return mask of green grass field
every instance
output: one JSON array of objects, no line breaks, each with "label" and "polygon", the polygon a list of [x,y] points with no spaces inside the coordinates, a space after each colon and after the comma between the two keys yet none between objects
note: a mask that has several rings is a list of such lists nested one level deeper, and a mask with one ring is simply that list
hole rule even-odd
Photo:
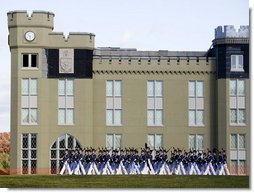
[{"label": "green grass field", "polygon": [[19,175],[6,175],[4,176],[0,176],[0,188],[249,188],[249,176],[179,176],[175,175],[171,176],[162,176],[140,175],[124,176],[126,175],[102,176],[74,176],[32,175],[25,176]]}]

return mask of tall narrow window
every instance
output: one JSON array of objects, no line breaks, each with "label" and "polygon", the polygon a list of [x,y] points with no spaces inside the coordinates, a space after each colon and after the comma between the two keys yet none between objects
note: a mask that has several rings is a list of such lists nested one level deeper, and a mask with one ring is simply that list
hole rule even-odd
[{"label": "tall narrow window", "polygon": [[25,78],[21,79],[21,124],[29,125],[30,124],[37,124],[38,120],[37,116],[38,112],[37,102],[38,88],[38,83],[37,79],[33,78]]},{"label": "tall narrow window", "polygon": [[231,55],[231,71],[244,71],[243,64],[243,55]]},{"label": "tall narrow window", "polygon": [[159,80],[149,80],[147,83],[147,125],[150,126],[163,126],[163,81]]},{"label": "tall narrow window", "polygon": [[106,145],[107,149],[120,149],[122,146],[122,135],[120,134],[107,134],[106,137]]},{"label": "tall narrow window", "polygon": [[231,165],[230,166],[232,175],[233,174],[246,174],[247,170],[246,169],[246,136],[247,135],[243,134],[234,133],[230,135],[230,161]]},{"label": "tall narrow window", "polygon": [[204,126],[204,81],[189,81],[188,90],[189,88],[189,126]]},{"label": "tall narrow window", "polygon": [[161,134],[149,134],[147,137],[147,144],[150,149],[157,149],[163,147],[163,135]]},{"label": "tall narrow window", "polygon": [[63,164],[61,161],[64,155],[65,150],[68,149],[82,149],[82,147],[78,140],[75,137],[68,134],[64,134],[56,139],[51,146],[50,151],[50,156],[51,174],[58,174],[63,166]]},{"label": "tall narrow window", "polygon": [[230,124],[233,125],[245,125],[246,121],[245,99],[245,82],[244,80],[236,79],[232,79],[234,80],[230,80]]},{"label": "tall narrow window", "polygon": [[190,134],[189,137],[189,149],[201,151],[202,150],[204,150],[204,135],[194,134]]},{"label": "tall narrow window", "polygon": [[36,174],[37,172],[37,134],[31,133],[25,133],[27,134],[22,134],[21,138],[22,140],[21,156],[22,154],[21,160],[22,170],[22,174]]},{"label": "tall narrow window", "polygon": [[36,54],[22,54],[22,68],[38,68],[38,54],[34,53]]},{"label": "tall narrow window", "polygon": [[59,79],[58,82],[58,124],[61,125],[73,125],[74,123],[74,80],[72,79]]},{"label": "tall narrow window", "polygon": [[122,81],[120,80],[110,80],[106,81],[106,125],[109,126],[121,126],[122,124]]}]

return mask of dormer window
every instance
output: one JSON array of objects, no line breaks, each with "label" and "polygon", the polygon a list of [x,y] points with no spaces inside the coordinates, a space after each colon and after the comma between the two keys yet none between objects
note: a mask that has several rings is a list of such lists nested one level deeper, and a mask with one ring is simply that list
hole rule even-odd
[{"label": "dormer window", "polygon": [[231,71],[244,71],[243,66],[243,55],[231,55]]}]

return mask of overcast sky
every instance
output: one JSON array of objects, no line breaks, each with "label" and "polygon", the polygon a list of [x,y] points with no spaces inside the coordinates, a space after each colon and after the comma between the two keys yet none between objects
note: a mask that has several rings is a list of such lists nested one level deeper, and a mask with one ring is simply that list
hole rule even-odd
[{"label": "overcast sky", "polygon": [[7,20],[6,12],[16,10],[27,10],[29,14],[34,10],[43,10],[55,13],[55,26],[54,31],[67,33],[72,32],[91,32],[96,34],[95,43],[96,47],[116,47],[135,48],[142,50],[199,51],[206,51],[210,46],[214,37],[214,28],[220,25],[233,25],[237,26],[249,24],[249,0],[73,0],[69,1],[57,0],[45,0],[41,1],[27,0],[8,0],[0,3],[0,56],[1,60],[0,83],[0,131],[10,131],[10,53],[7,40],[8,35]]}]

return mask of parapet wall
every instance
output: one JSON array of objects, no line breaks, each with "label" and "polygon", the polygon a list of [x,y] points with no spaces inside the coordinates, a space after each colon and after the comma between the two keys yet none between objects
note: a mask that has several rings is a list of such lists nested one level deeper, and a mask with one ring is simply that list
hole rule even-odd
[{"label": "parapet wall", "polygon": [[11,11],[7,13],[8,19],[8,26],[9,28],[16,27],[44,27],[49,28],[53,30],[54,26],[54,13],[45,11],[33,11],[33,12],[30,17],[28,13],[26,12],[28,11],[17,10],[19,11]]},{"label": "parapet wall", "polygon": [[[8,18],[9,38],[9,44],[11,48],[22,47],[31,47],[62,48],[60,47],[69,48],[79,48],[94,49],[95,35],[96,34],[84,32],[70,32],[66,37],[63,32],[53,32],[54,26],[54,13],[46,11],[33,11],[31,15],[28,14],[27,11],[19,10],[17,11],[11,11],[7,13]],[[35,39],[31,42],[25,41],[24,34],[28,31],[33,31],[35,34]]]},{"label": "parapet wall", "polygon": [[215,39],[222,38],[228,38],[226,37],[232,38],[236,37],[237,38],[249,38],[249,26],[239,26],[241,27],[237,31],[233,25],[224,25],[226,26],[221,27],[223,26],[218,26],[215,30]]}]

